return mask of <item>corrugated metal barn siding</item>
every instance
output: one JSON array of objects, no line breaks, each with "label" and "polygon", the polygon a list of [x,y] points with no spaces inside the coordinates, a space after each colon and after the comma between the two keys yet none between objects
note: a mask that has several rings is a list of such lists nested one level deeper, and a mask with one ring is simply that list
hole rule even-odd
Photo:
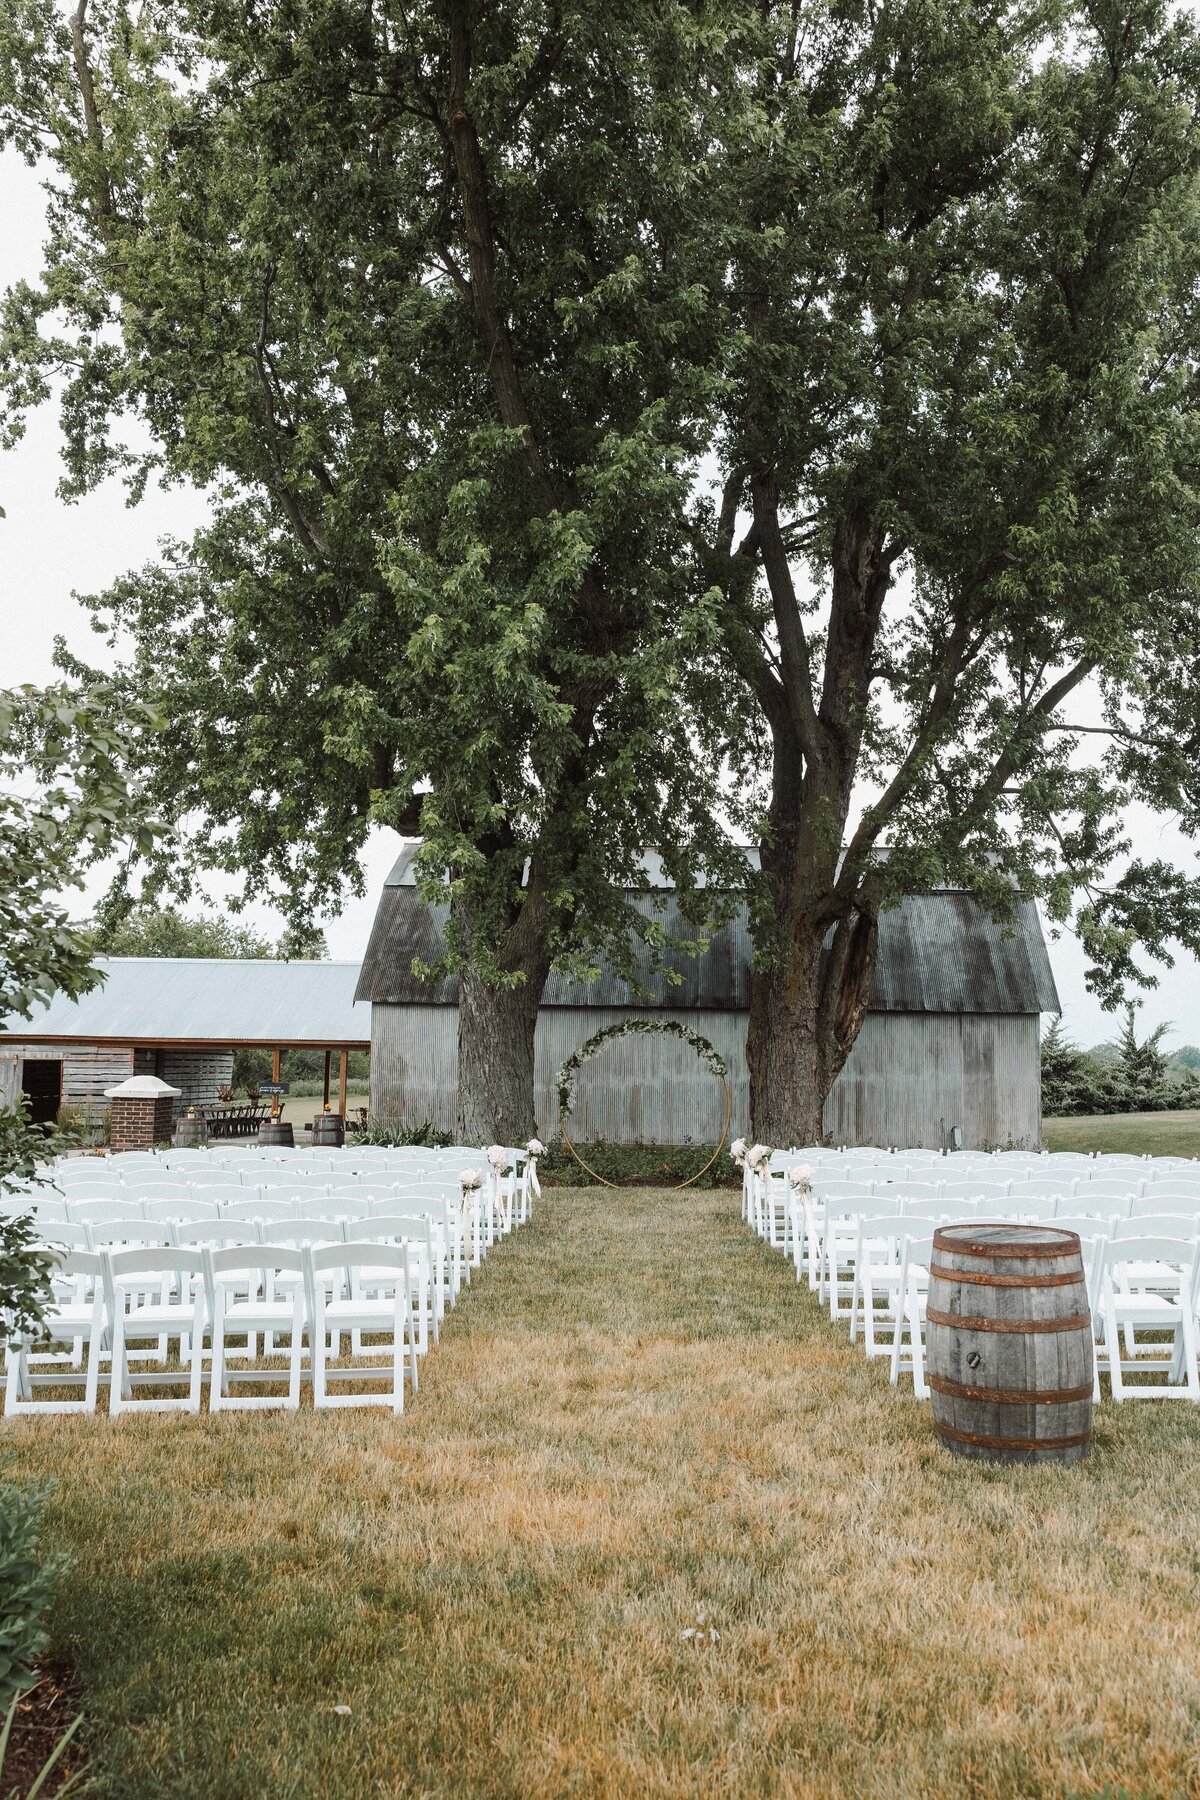
[{"label": "corrugated metal barn siding", "polygon": [[[939,1147],[942,1130],[961,1125],[965,1148],[991,1144],[1036,1147],[1040,1136],[1039,1016],[971,1014],[868,1014],[857,1044],[825,1105],[825,1134],[837,1142]],[[627,1038],[607,1046],[581,1071],[570,1129],[580,1141],[715,1142],[723,1118],[721,1086],[690,1048],[665,1037]],[[451,1006],[374,1005],[371,1106],[377,1116],[416,1125],[428,1118],[441,1130],[454,1129],[458,1011]],[[540,1015],[536,1041],[536,1104],[539,1129],[548,1137],[558,1129],[553,1082],[565,1058],[597,1030],[635,1012],[616,1008],[545,1008]],[[745,1054],[746,1014],[699,1010],[673,1015],[712,1041],[729,1064],[734,1134],[748,1129],[749,1109]]]},{"label": "corrugated metal barn siding", "polygon": [[939,1147],[942,1131],[961,1126],[965,1148],[992,1146],[1036,1147],[1040,1141],[1040,1020],[1038,1015],[970,1014],[868,1014],[853,1052],[825,1104],[824,1123],[827,1136],[839,1143]]}]

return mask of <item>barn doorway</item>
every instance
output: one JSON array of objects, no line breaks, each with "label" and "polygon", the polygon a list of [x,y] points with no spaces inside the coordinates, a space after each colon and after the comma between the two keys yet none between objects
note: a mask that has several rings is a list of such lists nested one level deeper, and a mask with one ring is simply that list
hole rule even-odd
[{"label": "barn doorway", "polygon": [[31,1121],[36,1124],[54,1124],[61,1104],[63,1065],[61,1059],[29,1059],[24,1061],[22,1069],[21,1086],[28,1099]]}]

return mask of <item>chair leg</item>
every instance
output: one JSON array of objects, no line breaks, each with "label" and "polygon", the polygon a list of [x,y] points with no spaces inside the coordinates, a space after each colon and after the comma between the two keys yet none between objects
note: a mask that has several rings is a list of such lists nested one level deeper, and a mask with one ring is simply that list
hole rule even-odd
[{"label": "chair leg", "polygon": [[292,1410],[299,1410],[300,1400],[305,1306],[302,1286],[298,1283],[295,1298],[292,1333],[292,1351],[289,1368],[290,1375],[287,1405]]},{"label": "chair leg", "polygon": [[123,1305],[117,1307],[113,1328],[113,1334],[109,1405],[110,1416],[116,1416],[123,1412],[127,1399],[132,1397],[127,1378],[127,1364]]},{"label": "chair leg", "polygon": [[212,1358],[209,1407],[211,1414],[223,1409],[228,1390],[225,1349],[225,1313],[223,1289],[217,1283],[212,1330]]},{"label": "chair leg", "polygon": [[191,1364],[188,1403],[188,1411],[198,1414],[201,1408],[203,1381],[203,1351],[205,1316],[205,1300],[202,1288],[197,1293],[193,1314],[191,1350]]},{"label": "chair leg", "polygon": [[314,1408],[324,1404],[326,1397],[326,1365],[324,1281],[318,1287],[315,1304],[311,1341],[311,1353]]},{"label": "chair leg", "polygon": [[85,1386],[85,1411],[93,1415],[97,1411],[100,1356],[103,1331],[103,1296],[97,1293],[93,1309],[87,1356]]}]

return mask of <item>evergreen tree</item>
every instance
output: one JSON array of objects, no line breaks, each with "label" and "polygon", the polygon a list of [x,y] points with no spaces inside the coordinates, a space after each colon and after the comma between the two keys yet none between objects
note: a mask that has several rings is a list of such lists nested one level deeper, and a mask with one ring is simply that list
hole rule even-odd
[{"label": "evergreen tree", "polygon": [[1117,1039],[1116,1081],[1124,1109],[1130,1111],[1154,1111],[1168,1109],[1177,1104],[1176,1091],[1168,1076],[1169,1058],[1162,1048],[1162,1039],[1170,1028],[1166,1022],[1160,1024],[1140,1042],[1136,1033],[1136,1003],[1128,1003],[1125,1010],[1125,1021]]},{"label": "evergreen tree", "polygon": [[1087,1054],[1066,1037],[1061,1014],[1055,1016],[1041,1040],[1041,1099],[1043,1115],[1054,1117],[1069,1116],[1092,1111],[1093,1085],[1091,1064]]}]

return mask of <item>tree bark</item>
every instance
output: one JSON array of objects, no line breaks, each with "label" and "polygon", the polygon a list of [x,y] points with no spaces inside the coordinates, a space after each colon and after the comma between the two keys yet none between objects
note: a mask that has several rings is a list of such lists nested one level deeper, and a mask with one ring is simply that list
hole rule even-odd
[{"label": "tree bark", "polygon": [[508,1146],[522,1145],[535,1135],[534,1096],[534,1035],[545,975],[508,987],[497,987],[486,982],[470,959],[461,970],[459,1003],[457,1135],[462,1144],[486,1146],[496,1142]]},{"label": "tree bark", "polygon": [[822,1142],[824,1103],[861,1030],[874,972],[877,923],[871,911],[855,909],[835,924],[829,945],[825,925],[815,916],[783,918],[776,965],[753,971],[747,1049],[750,1078],[751,1126],[755,1139],[781,1148]]}]

